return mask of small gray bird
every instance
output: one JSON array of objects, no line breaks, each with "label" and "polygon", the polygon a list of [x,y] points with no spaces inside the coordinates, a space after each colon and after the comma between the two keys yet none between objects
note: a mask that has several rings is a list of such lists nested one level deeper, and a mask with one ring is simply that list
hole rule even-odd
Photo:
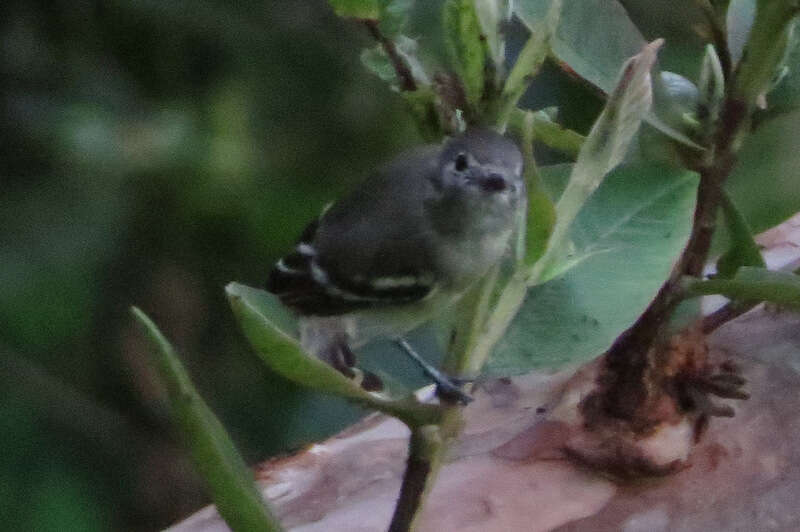
[{"label": "small gray bird", "polygon": [[[302,234],[293,252],[278,261],[270,273],[266,288],[300,316],[301,346],[351,376],[356,359],[351,350],[378,336],[392,337],[413,357],[418,357],[401,336],[447,309],[477,280],[502,258],[526,201],[520,152],[513,143],[494,131],[473,127],[439,145],[424,146],[402,154],[363,182],[354,192],[330,206]],[[446,377],[427,366],[424,370],[436,380],[440,389],[464,399]]]}]

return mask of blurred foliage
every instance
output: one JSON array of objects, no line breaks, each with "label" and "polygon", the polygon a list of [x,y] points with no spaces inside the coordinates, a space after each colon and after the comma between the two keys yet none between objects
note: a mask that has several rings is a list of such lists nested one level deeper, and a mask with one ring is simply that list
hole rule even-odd
[{"label": "blurred foliage", "polygon": [[193,377],[251,462],[325,436],[362,413],[349,405],[305,392],[270,374],[245,345],[225,300],[223,286],[234,278],[261,285],[273,260],[287,248],[309,218],[377,162],[418,139],[399,101],[362,68],[357,53],[369,40],[356,25],[338,19],[323,2],[181,2],[36,2],[11,0],[0,7],[0,139],[0,278],[0,419],[3,454],[0,463],[0,510],[5,526],[15,530],[150,530],[167,524],[205,503],[200,485],[178,447],[161,402],[162,393],[146,365],[146,345],[132,324],[126,308],[132,301],[151,313],[180,348]]},{"label": "blurred foliage", "polygon": [[[132,302],[146,310],[175,344],[195,383],[250,463],[329,435],[363,413],[341,401],[308,392],[270,373],[246,345],[227,305],[223,288],[231,279],[261,286],[271,263],[289,247],[306,222],[383,159],[420,139],[400,98],[361,66],[360,52],[373,44],[360,24],[338,18],[323,0],[222,2],[218,0],[114,0],[110,2],[7,0],[0,8],[0,290],[0,513],[9,530],[152,530],[170,523],[206,502],[199,481],[178,444],[164,410],[163,393],[147,365],[148,347],[126,312]],[[760,125],[731,184],[731,194],[749,225],[760,230],[797,210],[796,164],[797,112],[797,71],[791,70],[775,92],[779,117]],[[659,67],[697,81],[706,38],[695,0],[620,0],[645,40],[666,37]],[[585,134],[601,109],[601,95],[549,60],[521,103],[531,109],[560,106],[559,122]],[[441,2],[418,2],[404,32],[418,40],[426,65],[446,64],[444,36],[430,29],[441,23]],[[373,350],[378,367],[416,381],[412,366],[383,350]],[[528,35],[517,21],[507,28],[509,57],[515,57]],[[536,158],[546,164],[564,161],[560,154],[540,148]]]}]

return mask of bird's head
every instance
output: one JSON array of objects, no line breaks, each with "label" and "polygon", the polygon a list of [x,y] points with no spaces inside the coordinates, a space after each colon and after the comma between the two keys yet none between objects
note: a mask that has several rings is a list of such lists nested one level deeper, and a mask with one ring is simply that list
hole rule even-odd
[{"label": "bird's head", "polygon": [[506,226],[513,220],[518,208],[524,203],[525,186],[522,176],[523,161],[520,151],[512,141],[493,131],[483,128],[470,128],[465,132],[448,140],[444,145],[438,161],[438,171],[432,180],[436,193],[436,208],[444,218],[445,225],[460,225],[465,228],[476,225],[491,231]]}]

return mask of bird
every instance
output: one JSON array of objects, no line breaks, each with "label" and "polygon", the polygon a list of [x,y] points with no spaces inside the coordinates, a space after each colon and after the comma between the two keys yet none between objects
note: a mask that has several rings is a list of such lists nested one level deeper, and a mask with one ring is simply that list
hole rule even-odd
[{"label": "bird", "polygon": [[[453,379],[439,372],[415,353],[403,335],[448,309],[477,281],[508,253],[512,233],[516,230],[526,198],[522,156],[516,144],[502,135],[486,127],[472,127],[437,144],[422,145],[398,156],[365,179],[352,192],[324,209],[321,215],[304,229],[293,250],[278,260],[269,273],[266,288],[299,317],[300,346],[352,378],[356,361],[353,350],[376,338],[385,336],[397,342],[437,383],[440,396],[454,397],[463,403],[469,400]],[[362,383],[364,387],[380,388],[380,380],[373,375],[372,384]]]}]

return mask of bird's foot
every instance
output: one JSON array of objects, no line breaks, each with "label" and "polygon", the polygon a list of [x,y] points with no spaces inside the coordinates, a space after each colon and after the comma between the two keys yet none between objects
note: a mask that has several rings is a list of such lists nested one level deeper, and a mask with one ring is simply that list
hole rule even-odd
[{"label": "bird's foot", "polygon": [[436,395],[443,401],[453,403],[458,403],[465,405],[473,401],[472,397],[460,388],[475,379],[449,376],[434,367],[422,358],[405,339],[400,338],[396,342],[401,348],[422,370],[427,376],[433,380],[436,385]]}]

